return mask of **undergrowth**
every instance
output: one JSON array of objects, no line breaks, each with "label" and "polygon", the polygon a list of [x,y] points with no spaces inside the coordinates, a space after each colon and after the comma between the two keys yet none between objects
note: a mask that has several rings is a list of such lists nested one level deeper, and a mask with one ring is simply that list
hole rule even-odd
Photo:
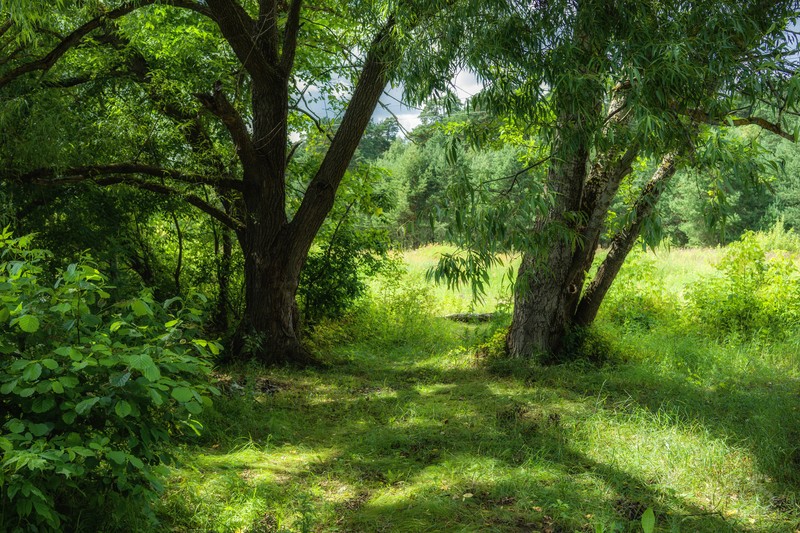
[{"label": "undergrowth", "polygon": [[159,512],[163,529],[210,531],[509,531],[642,531],[642,517],[651,508],[657,531],[710,532],[790,532],[800,528],[799,338],[789,329],[774,338],[753,331],[717,335],[693,317],[695,283],[717,284],[716,279],[690,278],[679,291],[665,288],[664,276],[681,268],[663,251],[658,257],[637,256],[610,295],[596,325],[568,339],[565,352],[573,356],[546,366],[534,360],[511,360],[503,355],[508,318],[486,325],[460,325],[439,317],[455,310],[434,291],[418,285],[415,270],[393,287],[375,286],[371,296],[340,321],[321,323],[314,332],[313,346],[332,363],[323,370],[265,369],[254,366],[228,368],[220,374],[223,396],[201,418],[206,429],[202,444],[182,451],[183,466],[173,469]]}]

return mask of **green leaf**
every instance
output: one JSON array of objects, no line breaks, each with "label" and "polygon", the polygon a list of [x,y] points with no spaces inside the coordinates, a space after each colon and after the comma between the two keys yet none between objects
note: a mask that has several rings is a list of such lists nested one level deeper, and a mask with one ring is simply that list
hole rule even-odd
[{"label": "green leaf", "polygon": [[41,423],[39,424],[29,424],[28,427],[30,431],[34,436],[39,437],[46,435],[50,430],[50,426],[46,424]]},{"label": "green leaf", "polygon": [[139,354],[130,357],[129,364],[131,368],[141,371],[142,375],[150,381],[154,382],[160,379],[161,375],[159,370],[152,359],[148,354]]},{"label": "green leaf", "polygon": [[134,299],[131,303],[131,308],[136,316],[143,316],[148,315],[152,316],[152,311],[147,303],[140,299]]},{"label": "green leaf", "polygon": [[67,302],[62,302],[62,303],[55,305],[50,308],[50,311],[59,313],[63,315],[67,313],[72,309],[72,305]]},{"label": "green leaf", "polygon": [[24,315],[19,318],[18,323],[19,326],[24,332],[31,333],[38,331],[40,324],[38,318],[32,315]]},{"label": "green leaf", "polygon": [[85,447],[81,446],[76,446],[71,448],[74,453],[82,457],[95,457],[95,452]]},{"label": "green leaf", "polygon": [[644,513],[641,519],[642,528],[645,533],[653,533],[655,528],[655,516],[652,508],[648,508]]},{"label": "green leaf", "polygon": [[34,413],[44,413],[52,409],[55,405],[55,399],[51,396],[43,396],[37,398],[33,403],[31,408]]},{"label": "green leaf", "polygon": [[109,381],[112,386],[117,387],[123,387],[129,380],[131,376],[131,372],[125,372],[116,375],[112,375]]},{"label": "green leaf", "polygon": [[5,426],[11,433],[18,434],[23,432],[26,426],[19,420],[14,419],[5,424]]},{"label": "green leaf", "polygon": [[58,368],[59,366],[58,362],[53,359],[48,358],[41,361],[42,365],[48,369],[50,370],[54,370]]},{"label": "green leaf", "polygon": [[121,326],[124,325],[124,322],[120,321],[115,321],[117,322],[112,323],[110,327],[110,331],[113,332],[115,332],[120,329]]},{"label": "green leaf", "polygon": [[118,464],[123,465],[126,461],[126,453],[118,450],[114,450],[107,453],[107,457]]},{"label": "green leaf", "polygon": [[134,369],[142,371],[145,367],[154,366],[154,362],[150,355],[144,353],[131,356],[128,362],[130,367]]},{"label": "green leaf", "polygon": [[52,386],[52,390],[54,393],[61,394],[64,392],[64,388],[60,381],[53,381],[51,385]]},{"label": "green leaf", "polygon": [[157,390],[150,388],[148,391],[151,398],[153,402],[156,406],[161,406],[164,402],[164,398],[162,394]]},{"label": "green leaf", "polygon": [[54,350],[55,354],[65,357],[69,357],[72,361],[79,361],[83,359],[83,354],[78,350],[72,347],[68,346],[62,346]]},{"label": "green leaf", "polygon": [[197,401],[191,400],[193,401],[186,402],[184,406],[189,413],[197,415],[201,413],[203,409],[201,405]]},{"label": "green leaf", "polygon": [[37,380],[41,376],[42,370],[42,365],[38,363],[34,363],[27,366],[23,372],[22,377],[26,380],[30,382]]},{"label": "green leaf", "polygon": [[100,399],[99,397],[89,398],[79,402],[75,407],[76,414],[83,415],[89,411]]},{"label": "green leaf", "polygon": [[125,418],[126,416],[130,415],[132,411],[132,407],[126,400],[121,400],[116,403],[115,407],[115,411],[117,415],[121,418]]},{"label": "green leaf", "polygon": [[190,401],[194,396],[193,392],[191,389],[184,387],[175,387],[171,392],[171,396],[176,400],[183,403]]},{"label": "green leaf", "polygon": [[161,377],[160,371],[157,366],[153,365],[145,368],[142,372],[145,378],[152,382],[158,381]]},{"label": "green leaf", "polygon": [[16,380],[12,380],[14,381],[7,382],[0,386],[0,393],[5,394],[9,394],[14,390],[17,385],[18,381]]},{"label": "green leaf", "polygon": [[73,376],[62,376],[57,379],[63,386],[65,388],[75,388],[79,384],[79,380]]}]

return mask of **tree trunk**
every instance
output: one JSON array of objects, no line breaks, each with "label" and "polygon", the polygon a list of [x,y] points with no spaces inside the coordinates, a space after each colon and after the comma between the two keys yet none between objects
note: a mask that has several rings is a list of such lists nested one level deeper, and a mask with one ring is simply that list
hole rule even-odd
[{"label": "tree trunk", "polygon": [[[571,295],[581,289],[572,284],[570,274],[573,261],[574,247],[569,238],[556,229],[544,261],[532,253],[525,253],[518,273],[514,302],[514,310],[511,327],[506,341],[509,354],[513,357],[529,357],[536,354],[554,352],[558,350],[569,320],[568,312]],[[560,224],[566,231],[574,230],[567,214],[578,212],[589,154],[584,146],[579,146],[565,163],[554,163],[549,171],[548,182],[552,187],[554,195],[554,205],[547,218],[536,223],[535,231],[549,233]]]},{"label": "tree trunk", "polygon": [[604,298],[621,268],[627,256],[635,244],[645,220],[652,212],[666,185],[677,170],[676,154],[668,154],[662,160],[661,164],[643,190],[633,208],[634,218],[630,225],[622,230],[613,238],[608,254],[599,268],[594,278],[586,290],[577,308],[574,319],[575,324],[581,326],[588,326],[594,321]]},{"label": "tree trunk", "polygon": [[302,364],[312,363],[313,359],[299,342],[299,311],[295,300],[301,270],[316,235],[333,206],[337,190],[387,83],[389,60],[395,56],[396,48],[391,33],[394,22],[390,19],[374,40],[340,125],[293,218],[289,221],[286,212],[285,179],[288,103],[288,77],[264,88],[254,82],[253,97],[254,120],[252,148],[242,147],[240,152],[244,170],[244,197],[247,225],[239,237],[245,257],[245,315],[240,325],[233,348],[235,356],[254,357],[267,364],[290,362]]},{"label": "tree trunk", "polygon": [[307,364],[312,362],[310,355],[301,345],[299,331],[299,314],[295,298],[302,264],[302,258],[287,256],[287,247],[280,245],[271,249],[252,243],[250,249],[245,249],[245,314],[239,326],[234,345],[235,356],[256,359],[266,364],[280,364],[284,363]]},{"label": "tree trunk", "polygon": [[[520,268],[515,296],[514,316],[507,340],[509,354],[517,357],[559,352],[562,340],[573,323],[586,275],[593,261],[607,213],[621,182],[631,171],[631,166],[639,150],[636,143],[624,151],[616,148],[597,156],[591,170],[587,173],[588,151],[581,147],[569,158],[571,164],[553,165],[547,179],[555,194],[555,205],[547,219],[537,223],[536,232],[551,232],[554,224],[561,224],[564,230],[573,232],[574,239],[556,230],[543,254],[546,259],[535,258],[530,254],[524,255]],[[630,115],[626,110],[625,95],[621,88],[616,87],[605,118],[604,132],[621,137],[628,126]],[[568,159],[563,156],[555,159],[563,161]]]}]

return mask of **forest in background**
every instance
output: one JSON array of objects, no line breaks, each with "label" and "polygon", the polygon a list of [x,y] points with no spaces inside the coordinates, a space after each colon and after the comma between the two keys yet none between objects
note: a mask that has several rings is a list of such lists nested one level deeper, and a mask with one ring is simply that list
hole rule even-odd
[{"label": "forest in background", "polygon": [[[800,175],[795,2],[477,1],[166,0],[37,2],[0,0],[0,227],[0,451],[0,527],[13,531],[120,530],[306,531],[451,530],[546,531],[793,531],[798,528],[797,326],[800,321]],[[403,87],[405,102],[420,111],[420,125],[404,132],[396,119],[372,120],[388,87]],[[464,70],[475,74],[483,89],[465,101],[458,98],[453,79]],[[481,311],[488,323],[452,323],[444,315]]]}]

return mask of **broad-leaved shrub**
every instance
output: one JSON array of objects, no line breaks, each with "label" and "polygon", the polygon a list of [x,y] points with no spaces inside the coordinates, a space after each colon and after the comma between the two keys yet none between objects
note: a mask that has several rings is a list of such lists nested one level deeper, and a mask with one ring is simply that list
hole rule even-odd
[{"label": "broad-leaved shrub", "polygon": [[53,274],[43,268],[47,252],[30,248],[30,237],[14,238],[6,231],[0,233],[0,503],[0,531],[45,531],[82,528],[92,530],[113,522],[118,503],[128,500],[147,513],[148,502],[160,488],[159,478],[170,458],[167,445],[176,435],[200,431],[196,417],[216,391],[209,383],[210,357],[219,350],[218,344],[198,338],[199,312],[190,302],[174,298],[159,306],[146,294],[128,301],[110,302],[106,278],[87,259]]},{"label": "broad-leaved shrub", "polygon": [[676,309],[678,300],[668,293],[656,272],[655,260],[640,250],[636,250],[630,254],[614,282],[603,304],[601,312],[613,322],[629,328],[640,329],[649,329]]},{"label": "broad-leaved shrub", "polygon": [[792,333],[800,322],[800,274],[796,262],[796,257],[788,252],[774,251],[767,253],[759,242],[759,236],[752,232],[746,232],[739,241],[729,245],[723,257],[715,266],[718,274],[693,284],[687,294],[687,313],[689,320],[701,326],[702,330],[717,335],[736,333],[746,335],[757,335],[767,339],[782,338]]}]

